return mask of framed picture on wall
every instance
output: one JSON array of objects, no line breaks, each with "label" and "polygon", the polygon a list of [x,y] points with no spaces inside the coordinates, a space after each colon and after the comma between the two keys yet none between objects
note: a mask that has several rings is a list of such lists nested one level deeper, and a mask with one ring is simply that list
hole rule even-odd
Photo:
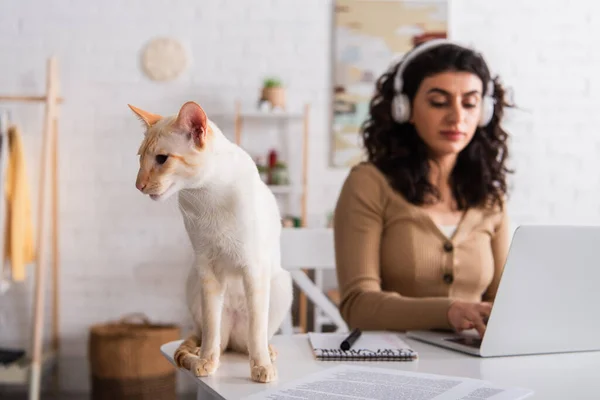
[{"label": "framed picture on wall", "polygon": [[331,166],[336,167],[350,167],[365,158],[359,134],[360,127],[368,115],[369,102],[373,93],[377,79],[396,60],[400,58],[417,44],[431,39],[447,37],[448,27],[448,4],[446,0],[334,0],[332,44],[332,97],[331,134]]}]

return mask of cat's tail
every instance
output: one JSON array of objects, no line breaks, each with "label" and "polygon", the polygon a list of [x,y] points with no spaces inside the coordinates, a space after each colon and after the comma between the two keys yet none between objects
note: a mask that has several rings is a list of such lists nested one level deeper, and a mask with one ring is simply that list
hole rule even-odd
[{"label": "cat's tail", "polygon": [[197,359],[198,352],[200,348],[201,342],[201,338],[195,335],[191,335],[182,342],[175,352],[174,356],[174,360],[177,366],[190,370],[192,367],[193,360]]}]

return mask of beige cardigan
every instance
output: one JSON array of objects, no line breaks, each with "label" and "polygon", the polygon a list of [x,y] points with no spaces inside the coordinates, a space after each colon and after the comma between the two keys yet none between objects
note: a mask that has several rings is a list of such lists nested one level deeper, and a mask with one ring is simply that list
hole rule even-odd
[{"label": "beige cardigan", "polygon": [[382,330],[439,329],[450,328],[446,312],[454,298],[469,301],[494,300],[509,244],[507,210],[468,209],[449,240],[423,209],[410,203],[400,194],[393,190],[382,173],[370,163],[361,163],[351,170],[341,190],[334,216],[334,228],[337,276],[340,290],[340,312],[349,326],[366,330]]}]

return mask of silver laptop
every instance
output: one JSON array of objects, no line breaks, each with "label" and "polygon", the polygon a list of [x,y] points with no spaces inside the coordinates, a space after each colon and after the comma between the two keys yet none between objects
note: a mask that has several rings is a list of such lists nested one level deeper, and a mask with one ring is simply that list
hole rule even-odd
[{"label": "silver laptop", "polygon": [[550,226],[527,225],[516,228],[496,297],[483,339],[473,330],[460,333],[437,331],[408,331],[407,337],[482,357],[589,351],[600,351],[600,226]]}]

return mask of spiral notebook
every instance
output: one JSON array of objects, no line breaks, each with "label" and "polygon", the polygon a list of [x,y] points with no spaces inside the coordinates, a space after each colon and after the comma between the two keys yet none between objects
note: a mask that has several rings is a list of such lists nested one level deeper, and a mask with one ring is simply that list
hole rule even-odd
[{"label": "spiral notebook", "polygon": [[397,334],[390,332],[368,331],[362,333],[350,349],[345,351],[340,349],[340,343],[349,335],[346,333],[320,333],[308,332],[309,339],[314,355],[317,360],[331,361],[411,361],[418,358],[417,352],[410,348],[407,343],[400,338]]}]

